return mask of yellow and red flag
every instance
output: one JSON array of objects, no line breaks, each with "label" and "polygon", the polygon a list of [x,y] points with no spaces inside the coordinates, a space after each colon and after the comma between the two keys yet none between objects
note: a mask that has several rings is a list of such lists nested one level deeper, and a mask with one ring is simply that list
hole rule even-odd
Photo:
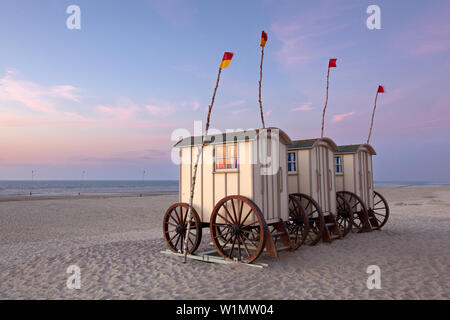
[{"label": "yellow and red flag", "polygon": [[221,63],[220,65],[220,69],[223,69],[228,67],[232,59],[234,54],[231,52],[225,52]]},{"label": "yellow and red flag", "polygon": [[265,47],[266,43],[268,39],[267,33],[266,33],[263,31],[262,30],[260,44],[261,47]]}]

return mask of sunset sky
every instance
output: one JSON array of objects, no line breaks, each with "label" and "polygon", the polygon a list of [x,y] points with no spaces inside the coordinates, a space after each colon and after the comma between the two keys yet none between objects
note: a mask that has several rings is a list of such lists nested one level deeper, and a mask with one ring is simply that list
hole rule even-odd
[{"label": "sunset sky", "polygon": [[[79,179],[84,169],[88,179],[140,179],[144,168],[150,172],[149,179],[178,179],[178,168],[170,161],[173,131],[181,127],[193,132],[194,121],[204,121],[217,75],[217,70],[224,51],[231,51],[235,54],[230,66],[223,71],[212,116],[212,127],[222,130],[239,128],[243,129],[260,127],[258,89],[260,55],[259,38],[262,29],[268,33],[263,72],[263,100],[267,125],[282,128],[293,140],[320,137],[321,114],[325,98],[326,72],[329,58],[337,58],[337,67],[331,71],[325,134],[339,144],[363,143],[367,138],[374,97],[379,84],[385,85],[386,93],[379,96],[374,130],[371,142],[378,154],[374,158],[374,180],[450,181],[450,42],[449,1],[249,1],[221,1],[145,0],[123,1],[54,0],[30,1],[0,1],[0,179],[29,179],[34,169],[37,179]],[[366,8],[373,3],[381,7],[381,30],[368,30]],[[68,30],[66,8],[73,3],[81,8],[81,30]]]}]

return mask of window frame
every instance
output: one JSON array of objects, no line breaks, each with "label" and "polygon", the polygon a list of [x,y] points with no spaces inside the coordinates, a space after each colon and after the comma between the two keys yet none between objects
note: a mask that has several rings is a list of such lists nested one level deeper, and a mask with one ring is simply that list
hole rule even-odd
[{"label": "window frame", "polygon": [[[239,169],[239,152],[238,143],[236,142],[223,142],[225,143],[215,144],[214,147],[214,157],[213,172],[217,173],[226,172],[237,172]],[[235,162],[235,166],[231,168],[217,168],[218,151],[217,153],[218,148],[224,148],[225,150],[225,154],[220,157],[222,159],[226,161],[224,163],[226,167],[228,164],[228,160],[231,159],[236,158]],[[233,146],[235,151],[235,156],[231,155],[232,156],[228,156],[228,148],[230,147]]]},{"label": "window frame", "polygon": [[[335,174],[338,175],[343,175],[344,173],[344,163],[343,165],[344,159],[342,155],[335,155],[334,158],[334,164]],[[336,162],[337,158],[339,158],[340,159],[339,164]],[[339,173],[337,170],[339,166],[341,170]]]},{"label": "window frame", "polygon": [[[287,163],[287,168],[288,174],[297,174],[298,170],[297,169],[298,166],[297,161],[297,152],[295,151],[290,151],[288,152]],[[290,153],[294,154],[294,160],[289,160],[289,154],[292,154]],[[292,164],[293,163],[295,167],[295,170],[289,170],[290,168],[290,164]]]}]

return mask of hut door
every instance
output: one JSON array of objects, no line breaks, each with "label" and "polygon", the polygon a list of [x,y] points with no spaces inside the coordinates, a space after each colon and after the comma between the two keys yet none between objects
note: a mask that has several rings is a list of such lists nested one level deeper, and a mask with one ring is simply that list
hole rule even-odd
[{"label": "hut door", "polygon": [[369,198],[370,189],[369,191],[370,186],[369,175],[368,157],[368,153],[364,151],[360,151],[359,154],[358,158],[359,162],[359,194],[362,199],[364,203],[369,204],[370,196]]},{"label": "hut door", "polygon": [[368,174],[367,173],[368,185],[368,200],[367,204],[369,208],[373,208],[374,204],[373,199],[374,201],[373,194],[373,190],[374,187],[373,182],[373,172],[372,155],[368,154],[367,154]]},{"label": "hut door", "polygon": [[329,155],[329,150],[324,146],[318,146],[316,149],[316,169],[317,187],[316,194],[318,195],[316,199],[324,212],[331,212],[330,193],[330,187],[332,182],[330,179],[332,178],[329,170],[333,168],[330,166]]}]

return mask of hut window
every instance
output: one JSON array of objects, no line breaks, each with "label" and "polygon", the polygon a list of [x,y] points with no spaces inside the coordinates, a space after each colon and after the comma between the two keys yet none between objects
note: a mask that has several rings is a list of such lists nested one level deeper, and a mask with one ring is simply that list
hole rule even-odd
[{"label": "hut window", "polygon": [[216,146],[215,153],[215,170],[232,169],[237,169],[237,165],[238,161],[237,156],[237,146],[234,144],[224,144]]},{"label": "hut window", "polygon": [[341,156],[336,156],[335,159],[335,172],[338,173],[343,173],[343,169],[342,158]]},{"label": "hut window", "polygon": [[288,172],[295,172],[297,171],[296,166],[296,152],[289,152],[288,155]]}]

